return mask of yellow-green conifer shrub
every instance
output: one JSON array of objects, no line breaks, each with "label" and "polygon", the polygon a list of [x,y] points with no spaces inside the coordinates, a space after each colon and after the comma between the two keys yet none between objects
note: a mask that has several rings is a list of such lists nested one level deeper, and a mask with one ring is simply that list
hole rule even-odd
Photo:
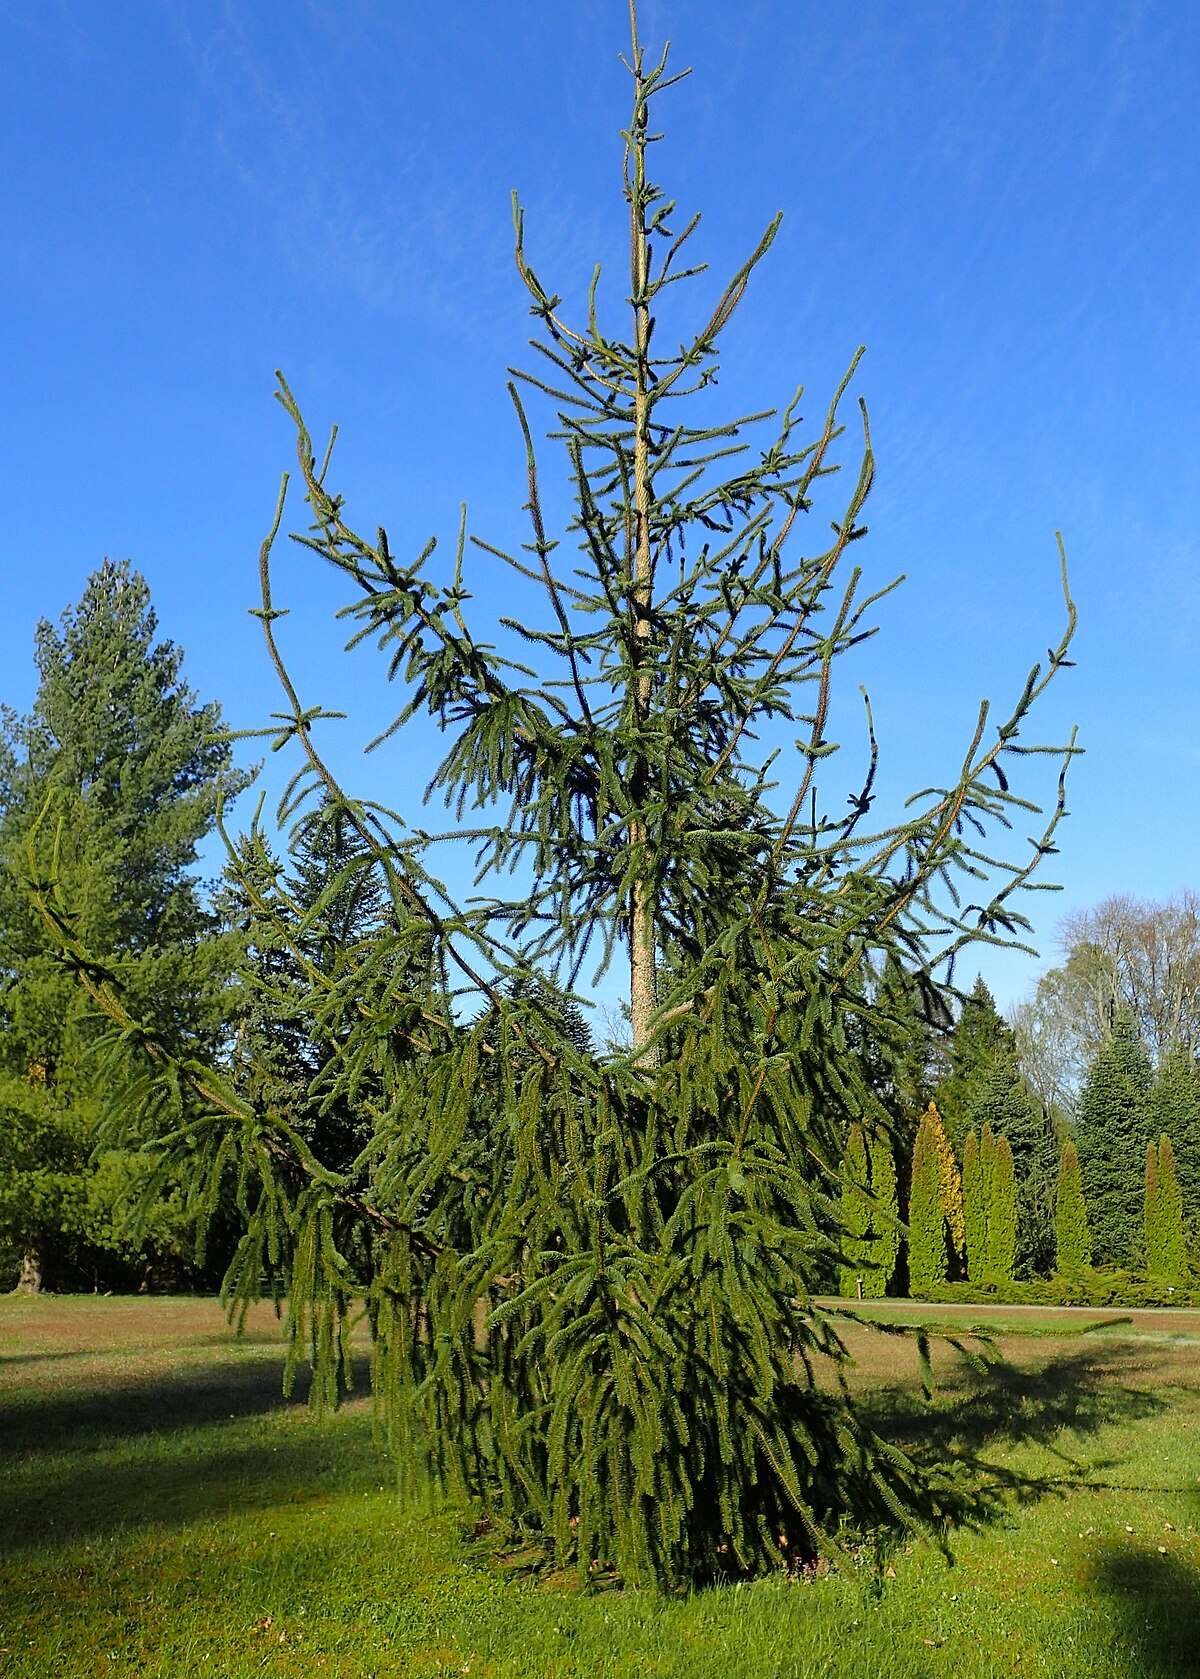
[{"label": "yellow-green conifer shrub", "polygon": [[1013,1155],[1008,1141],[1002,1136],[993,1136],[986,1126],[984,1134],[990,1161],[985,1168],[988,1185],[988,1226],[986,1272],[989,1281],[1011,1281],[1014,1273],[1018,1224],[1016,1183]]},{"label": "yellow-green conifer shrub", "polygon": [[942,1117],[935,1103],[930,1102],[928,1112],[937,1153],[939,1192],[952,1252],[957,1260],[963,1256],[965,1245],[965,1231],[961,1180],[952,1145],[947,1135]]},{"label": "yellow-green conifer shrub", "polygon": [[868,1153],[863,1126],[855,1124],[850,1130],[842,1167],[842,1244],[843,1262],[840,1274],[840,1292],[844,1297],[853,1298],[867,1294],[866,1273],[870,1266],[872,1245]]},{"label": "yellow-green conifer shrub", "polygon": [[1073,1143],[1068,1140],[1064,1146],[1060,1158],[1056,1204],[1055,1228],[1056,1240],[1056,1265],[1058,1272],[1068,1275],[1089,1268],[1092,1263],[1092,1244],[1078,1156]]},{"label": "yellow-green conifer shrub", "polygon": [[870,1139],[870,1156],[873,1199],[874,1255],[875,1265],[869,1287],[864,1283],[864,1293],[869,1297],[883,1297],[895,1271],[901,1240],[899,1216],[897,1174],[891,1139],[885,1130],[877,1127]]},{"label": "yellow-green conifer shrub", "polygon": [[883,1298],[895,1267],[900,1245],[896,1173],[890,1138],[881,1128],[868,1133],[862,1125],[854,1125],[849,1134],[843,1168],[842,1213],[844,1235],[842,1241],[843,1264],[840,1275],[840,1292],[848,1298]]},{"label": "yellow-green conifer shrub", "polygon": [[938,1133],[940,1125],[935,1107],[931,1103],[919,1125],[914,1143],[909,1201],[909,1293],[918,1298],[937,1298],[948,1278],[948,1255]]},{"label": "yellow-green conifer shrub", "polygon": [[982,1279],[986,1263],[988,1220],[988,1189],[985,1168],[985,1159],[977,1132],[970,1130],[964,1144],[961,1180],[964,1221],[964,1241],[967,1275],[973,1282]]},{"label": "yellow-green conifer shrub", "polygon": [[1182,1282],[1188,1274],[1187,1244],[1184,1231],[1182,1198],[1174,1150],[1169,1136],[1163,1134],[1157,1144],[1151,1143],[1147,1149],[1145,1188],[1146,1269],[1149,1275],[1175,1283]]}]

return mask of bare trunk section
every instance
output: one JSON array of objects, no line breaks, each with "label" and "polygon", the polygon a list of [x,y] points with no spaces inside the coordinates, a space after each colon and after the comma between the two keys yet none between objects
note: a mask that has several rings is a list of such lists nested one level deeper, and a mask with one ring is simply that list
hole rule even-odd
[{"label": "bare trunk section", "polygon": [[[630,141],[631,176],[627,173],[631,219],[631,276],[636,364],[632,555],[635,668],[633,680],[633,710],[640,727],[648,722],[652,697],[652,649],[653,563],[650,532],[651,489],[649,467],[650,388],[648,358],[650,332],[649,303],[646,294],[649,255],[644,203],[646,108],[641,96],[644,82],[632,4],[633,57],[638,95]],[[630,1004],[634,1052],[646,1045],[657,1000],[656,965],[656,919],[652,880],[646,864],[634,883],[630,908]],[[649,791],[649,768],[644,762],[635,765],[628,790],[635,812]],[[646,823],[635,815],[630,820],[630,844],[645,846],[649,837]],[[648,1049],[642,1058],[647,1067],[657,1064],[657,1051]]]},{"label": "bare trunk section", "polygon": [[17,1287],[18,1292],[32,1295],[41,1294],[43,1281],[41,1254],[35,1249],[27,1248],[22,1255],[21,1271]]}]

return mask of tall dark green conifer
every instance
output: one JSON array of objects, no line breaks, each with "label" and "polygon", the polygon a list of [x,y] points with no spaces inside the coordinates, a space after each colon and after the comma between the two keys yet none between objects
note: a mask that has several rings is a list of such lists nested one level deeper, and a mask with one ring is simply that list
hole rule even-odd
[{"label": "tall dark green conifer", "polygon": [[[57,627],[43,620],[35,636],[39,685],[30,717],[5,714],[0,809],[0,1074],[9,1081],[12,1146],[29,1105],[19,1086],[33,1081],[41,1129],[52,1114],[62,1181],[57,1214],[44,1193],[37,1198],[45,1219],[30,1223],[31,1197],[16,1196],[26,1211],[21,1238],[30,1286],[43,1263],[75,1286],[96,1280],[96,1265],[124,1263],[130,1250],[89,1164],[106,1082],[89,1052],[97,1036],[97,1014],[64,965],[59,943],[29,904],[23,883],[55,871],[71,909],[67,932],[95,955],[118,962],[130,1002],[144,1021],[211,1054],[223,1033],[223,990],[235,958],[202,901],[195,870],[198,843],[214,824],[220,782],[231,795],[245,782],[230,770],[230,748],[213,740],[221,719],[217,705],[201,705],[182,677],[180,648],[160,640],[146,583],[128,565],[104,563]],[[121,1184],[117,1162],[109,1158],[105,1184]]]},{"label": "tall dark green conifer", "polygon": [[1172,1141],[1183,1199],[1185,1224],[1192,1229],[1200,1229],[1200,1064],[1195,1053],[1177,1045],[1165,1054],[1156,1072],[1149,1096],[1149,1125],[1154,1134],[1168,1136]]},{"label": "tall dark green conifer", "polygon": [[977,1114],[982,1093],[998,1061],[1007,1062],[1014,1053],[1014,1035],[998,1011],[991,992],[981,976],[977,976],[971,992],[963,999],[946,1048],[947,1071],[936,1089],[936,1099],[952,1144],[960,1153],[970,1128],[978,1130],[984,1121]]},{"label": "tall dark green conifer", "polygon": [[[861,1051],[878,1027],[877,979],[890,957],[926,975],[973,940],[1021,934],[1014,896],[1049,849],[1064,795],[1019,860],[996,864],[992,839],[1025,804],[1007,776],[1028,766],[1027,713],[1066,659],[1071,626],[996,727],[982,709],[952,784],[919,797],[898,823],[875,818],[875,740],[865,715],[865,784],[851,802],[820,791],[837,661],[871,634],[876,600],[846,556],[859,537],[875,464],[863,409],[861,447],[828,536],[808,532],[808,515],[842,460],[844,382],[807,441],[796,396],[781,415],[717,417],[711,403],[719,338],[775,236],[777,221],[696,323],[671,319],[695,233],[648,174],[653,103],[674,78],[644,56],[634,28],[623,181],[630,231],[626,321],[608,330],[598,282],[578,323],[531,267],[517,212],[517,262],[538,328],[539,373],[512,383],[531,538],[519,551],[478,542],[514,579],[506,646],[523,641],[521,665],[472,632],[464,530],[452,572],[435,575],[430,544],[415,561],[398,559],[386,532],[358,535],[286,387],[312,523],[301,539],[353,585],[357,640],[381,644],[408,691],[395,726],[430,717],[448,736],[434,788],[451,803],[450,835],[434,835],[342,793],[316,745],[322,711],[305,703],[283,658],[272,589],[272,532],[262,550],[262,620],[288,709],[276,737],[304,753],[309,788],[326,792],[372,851],[389,896],[393,944],[373,942],[365,975],[396,974],[362,1009],[344,1052],[346,1092],[367,1068],[382,1090],[368,1157],[332,1171],[294,1126],[156,1047],[211,1104],[210,1128],[188,1133],[197,1181],[236,1152],[257,1195],[232,1287],[251,1296],[269,1261],[286,1269],[294,1347],[311,1344],[321,1393],[332,1393],[351,1300],[363,1290],[375,1335],[375,1382],[403,1464],[492,1509],[497,1526],[536,1532],[559,1561],[618,1572],[627,1583],[681,1583],[732,1569],[759,1570],[814,1549],[832,1523],[877,1524],[931,1504],[929,1488],[816,1373],[820,1353],[842,1360],[834,1323],[813,1305],[812,1287],[835,1259],[840,1154],[851,1124],[888,1122]],[[558,1001],[580,974],[619,959],[628,977],[630,1053],[602,1061],[575,1042]],[[574,496],[566,559],[546,527],[527,399],[548,402]],[[430,875],[434,845],[465,837],[480,859],[479,896],[462,906]],[[337,1234],[352,1220],[372,1229],[375,1271],[363,1280]],[[948,881],[984,871],[996,892],[967,912]],[[424,994],[410,978],[423,947],[449,987]],[[799,747],[791,764],[756,742],[775,724]],[[129,1020],[120,992],[100,986],[118,1026]]]},{"label": "tall dark green conifer", "polygon": [[1091,1227],[1094,1260],[1097,1265],[1135,1265],[1141,1263],[1145,1150],[1152,1137],[1147,1097],[1151,1081],[1150,1063],[1131,1017],[1121,1015],[1114,1023],[1112,1032],[1089,1069],[1079,1104],[1074,1139],[1078,1153]]}]

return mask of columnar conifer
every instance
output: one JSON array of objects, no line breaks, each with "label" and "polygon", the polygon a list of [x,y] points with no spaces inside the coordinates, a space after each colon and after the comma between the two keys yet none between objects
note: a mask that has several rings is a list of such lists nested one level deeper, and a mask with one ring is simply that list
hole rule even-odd
[{"label": "columnar conifer", "polygon": [[910,1183],[908,1227],[908,1261],[910,1292],[918,1298],[936,1298],[948,1278],[948,1246],[941,1150],[939,1144],[940,1125],[932,1103],[922,1119],[915,1139]]},{"label": "columnar conifer", "polygon": [[883,1297],[895,1271],[901,1245],[896,1164],[891,1137],[882,1125],[874,1130],[870,1140],[871,1177],[873,1201],[873,1254],[875,1266],[870,1288],[864,1283],[864,1292]]},{"label": "columnar conifer", "polygon": [[986,1272],[988,1278],[997,1281],[1013,1280],[1017,1241],[1017,1190],[1012,1151],[1006,1138],[993,1136],[986,1126],[983,1134],[985,1157],[990,1155],[990,1161],[986,1168],[988,1191],[988,1226]]},{"label": "columnar conifer", "polygon": [[843,1169],[841,1294],[850,1297],[878,1298],[884,1295],[895,1267],[899,1246],[896,1172],[890,1138],[881,1127],[868,1136],[861,1124],[851,1127]]},{"label": "columnar conifer", "polygon": [[1200,1063],[1195,1052],[1182,1045],[1176,1045],[1164,1055],[1156,1071],[1149,1097],[1149,1122],[1156,1135],[1166,1135],[1171,1138],[1177,1162],[1184,1207],[1185,1226],[1200,1227]]},{"label": "columnar conifer", "polygon": [[991,1158],[981,1150],[978,1134],[973,1130],[967,1133],[963,1151],[962,1192],[964,1219],[964,1241],[967,1275],[973,1281],[979,1281],[984,1273],[987,1258],[989,1189],[987,1173]]},{"label": "columnar conifer", "polygon": [[1169,1137],[1165,1134],[1146,1148],[1144,1220],[1146,1268],[1149,1275],[1177,1283],[1182,1282],[1188,1273],[1187,1249],[1184,1228],[1182,1200],[1174,1151]]},{"label": "columnar conifer", "polygon": [[850,1129],[842,1171],[842,1248],[844,1259],[841,1271],[841,1294],[852,1298],[866,1293],[866,1275],[871,1253],[871,1206],[868,1152],[863,1127],[856,1123]]},{"label": "columnar conifer", "polygon": [[961,1179],[953,1148],[949,1140],[939,1111],[935,1103],[931,1101],[927,1112],[937,1153],[939,1190],[942,1209],[946,1224],[952,1262],[957,1263],[964,1253],[965,1236]]},{"label": "columnar conifer", "polygon": [[1063,1146],[1060,1162],[1056,1202],[1056,1262],[1059,1273],[1070,1274],[1090,1267],[1092,1263],[1091,1239],[1078,1156],[1073,1143],[1069,1139]]}]

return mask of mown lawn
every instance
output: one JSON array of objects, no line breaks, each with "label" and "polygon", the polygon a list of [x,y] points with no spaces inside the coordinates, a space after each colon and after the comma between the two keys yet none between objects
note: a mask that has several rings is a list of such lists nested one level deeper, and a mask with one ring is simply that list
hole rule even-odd
[{"label": "mown lawn", "polygon": [[895,1339],[851,1329],[860,1386],[886,1427],[919,1450],[987,1460],[995,1504],[980,1528],[952,1533],[952,1566],[931,1545],[898,1549],[880,1595],[852,1573],[713,1590],[684,1601],[610,1592],[592,1595],[507,1579],[465,1557],[454,1517],[400,1507],[374,1440],[366,1397],[323,1420],[280,1398],[280,1346],[274,1318],[264,1310],[237,1341],[210,1300],[0,1299],[0,1673],[7,1679],[100,1674],[337,1676],[471,1674],[476,1679],[640,1679],[644,1674],[719,1679],[845,1675],[857,1679],[1044,1673],[1111,1679],[1175,1679],[1200,1672],[1200,1343],[1139,1326],[1055,1337],[1053,1317],[1000,1344],[1010,1363],[982,1378],[943,1352],[935,1404],[919,1401],[912,1350]]}]

